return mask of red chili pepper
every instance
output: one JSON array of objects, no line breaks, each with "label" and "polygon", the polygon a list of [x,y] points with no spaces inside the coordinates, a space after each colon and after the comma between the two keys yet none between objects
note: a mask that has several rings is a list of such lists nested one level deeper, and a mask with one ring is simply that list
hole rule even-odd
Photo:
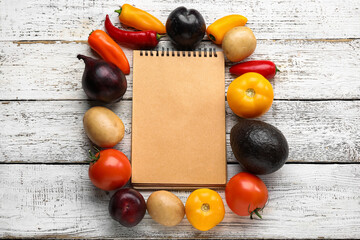
[{"label": "red chili pepper", "polygon": [[241,63],[236,64],[234,65],[229,69],[230,73],[237,75],[241,75],[248,72],[255,72],[260,74],[264,76],[268,80],[274,77],[277,71],[278,72],[279,71],[276,66],[272,61],[266,60],[252,60],[254,61],[249,61]]},{"label": "red chili pepper", "polygon": [[124,44],[133,48],[151,48],[156,47],[158,43],[160,38],[164,36],[159,34],[155,31],[150,30],[146,31],[125,31],[118,28],[113,25],[110,20],[108,15],[106,15],[105,26],[105,28],[109,35],[115,40],[120,43]]}]

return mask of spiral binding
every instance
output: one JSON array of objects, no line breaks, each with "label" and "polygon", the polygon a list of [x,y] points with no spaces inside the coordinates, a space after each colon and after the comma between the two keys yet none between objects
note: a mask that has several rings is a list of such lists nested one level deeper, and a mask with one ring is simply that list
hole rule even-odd
[{"label": "spiral binding", "polygon": [[[169,56],[176,57],[174,56],[181,57],[179,56],[186,57],[192,57],[190,56],[197,57],[218,57],[217,53],[215,48],[205,48],[192,51],[179,51],[172,48],[171,49],[162,47],[162,49],[161,50],[157,49],[153,50],[140,50],[140,56]],[[197,53],[199,54],[197,56],[196,52]]]}]

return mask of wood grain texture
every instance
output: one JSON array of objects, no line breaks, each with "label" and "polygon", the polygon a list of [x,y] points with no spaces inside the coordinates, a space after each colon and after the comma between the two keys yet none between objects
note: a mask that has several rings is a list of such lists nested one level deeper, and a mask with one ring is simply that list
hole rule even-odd
[{"label": "wood grain texture", "polygon": [[[153,14],[165,24],[167,17],[172,10],[179,6],[198,9],[203,16],[207,26],[219,18],[231,14],[242,14],[248,18],[248,25],[253,30],[258,39],[287,39],[354,38],[360,38],[360,3],[356,0],[347,0],[343,1],[329,0],[312,1],[308,0],[300,2],[296,0],[272,1],[263,0],[239,1],[226,0],[206,2],[198,0],[184,0],[175,2],[167,0],[144,1],[140,0],[131,0],[126,2]],[[40,1],[36,0],[24,1],[1,0],[0,5],[0,40],[85,40],[90,32],[95,29],[103,28],[104,19],[106,14],[111,14],[113,20],[118,23],[117,16],[114,10],[119,8],[120,2],[115,0],[107,1],[98,1],[88,0],[76,1],[60,0]]]},{"label": "wood grain texture", "polygon": [[[5,126],[0,133],[0,150],[1,162],[52,163],[83,163],[87,161],[87,152],[91,147],[91,143],[87,138],[83,129],[82,120],[83,114],[92,106],[99,104],[95,102],[81,101],[29,101],[16,102],[12,101],[0,103],[0,111],[4,114],[0,115],[0,125]],[[278,127],[284,134],[288,141],[290,149],[289,162],[360,162],[360,140],[358,136],[360,129],[358,122],[360,121],[360,101],[321,101],[317,102],[299,101],[275,101],[269,112],[259,119]],[[130,157],[131,127],[131,101],[122,101],[118,103],[108,105],[123,121],[125,125],[125,137],[116,147]],[[237,122],[237,118],[227,106],[226,111],[227,146],[227,162],[235,162],[229,142],[229,133],[232,127]]]},{"label": "wood grain texture", "polygon": [[[0,237],[69,238],[234,238],[238,239],[317,238],[342,238],[355,239],[360,237],[360,197],[358,193],[360,186],[360,165],[286,165],[276,173],[262,177],[269,190],[269,201],[263,212],[263,220],[251,220],[246,217],[240,217],[232,213],[227,206],[222,189],[218,191],[223,198],[226,209],[225,219],[218,226],[207,232],[200,232],[191,227],[186,218],[177,226],[168,228],[160,225],[153,221],[148,214],[138,226],[131,228],[124,228],[110,218],[107,208],[111,194],[95,188],[91,183],[87,175],[88,165],[11,165],[3,164],[0,169],[0,195],[1,199],[0,210]],[[228,165],[229,179],[239,171],[238,165]],[[190,191],[173,191],[185,203]],[[149,190],[142,192],[146,200],[152,191]]]},{"label": "wood grain texture", "polygon": [[[107,208],[111,193],[94,188],[88,177],[87,152],[91,145],[83,130],[82,117],[86,110],[99,103],[88,101],[81,87],[81,80],[84,64],[75,58],[78,53],[98,57],[89,47],[86,42],[88,34],[95,29],[103,29],[105,15],[109,14],[114,24],[120,26],[117,15],[112,11],[124,3],[117,1],[22,0],[16,1],[0,0],[0,234],[0,238],[156,238],[277,239],[360,239],[360,141],[359,137],[360,105],[360,67],[360,0],[307,0],[303,1],[289,0],[208,1],[192,0],[171,1],[167,0],[131,0],[127,2],[151,13],[165,23],[169,13],[179,5],[199,10],[208,25],[223,16],[235,13],[242,14],[248,18],[247,26],[251,28],[258,40],[255,53],[248,59],[268,59],[274,61],[282,71],[272,81],[276,99],[270,111],[260,119],[279,128],[288,140],[290,148],[289,163],[276,173],[262,177],[268,187],[270,200],[263,213],[264,219],[260,221],[237,216],[226,207],[226,215],[224,221],[212,230],[207,232],[196,231],[185,218],[179,226],[168,228],[158,225],[146,214],[144,220],[134,228],[124,228],[110,218]],[[116,147],[130,157],[132,78],[131,73],[128,78],[128,89],[123,102],[107,105],[123,119],[126,130],[125,138]],[[226,118],[228,173],[229,178],[241,170],[232,153],[229,144],[229,132],[237,119],[227,105]],[[173,191],[184,203],[191,191]],[[227,70],[231,64],[227,62],[225,83],[227,87],[234,78]],[[220,47],[212,44],[205,37],[199,48]],[[158,47],[171,47],[169,39],[164,37]],[[125,53],[132,65],[131,49],[124,48]],[[141,191],[147,200],[152,191]],[[223,199],[225,192],[219,191]]]},{"label": "wood grain texture", "polygon": [[[275,99],[360,99],[360,81],[355,77],[360,75],[360,69],[357,64],[360,60],[360,54],[358,50],[360,46],[360,40],[342,41],[326,41],[282,40],[276,41],[264,40],[258,42],[256,52],[247,60],[266,59],[274,61],[281,70],[271,82],[274,88]],[[39,100],[64,99],[77,100],[86,99],[86,95],[82,89],[81,82],[84,67],[84,63],[76,58],[77,53],[98,57],[90,49],[86,42],[40,42],[30,43],[0,42],[0,74],[4,76],[0,82],[1,91],[0,100],[30,100]],[[128,84],[128,89],[124,97],[126,99],[132,99],[132,69],[131,74],[127,76]],[[227,61],[225,82],[226,87],[237,77],[229,73],[229,68],[231,64]],[[132,67],[132,54],[130,49],[124,48],[125,52]],[[159,49],[172,46],[168,41],[162,41],[159,45]],[[199,48],[208,48],[215,46],[207,42],[203,42]]]}]

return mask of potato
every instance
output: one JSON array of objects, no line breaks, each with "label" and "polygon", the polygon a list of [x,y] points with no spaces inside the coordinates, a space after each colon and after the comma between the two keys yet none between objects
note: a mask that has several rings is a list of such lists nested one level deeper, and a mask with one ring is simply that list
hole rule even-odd
[{"label": "potato", "polygon": [[255,50],[256,46],[256,39],[251,29],[243,26],[239,26],[232,29],[227,32],[224,37],[222,44],[222,46],[224,53],[228,59],[233,62],[238,62],[246,58],[252,54]]},{"label": "potato", "polygon": [[125,131],[124,125],[121,119],[113,112],[107,108],[98,106],[97,107],[93,107],[88,110],[85,114],[83,118],[83,124],[87,135],[91,141],[95,144],[100,147],[106,148],[110,148],[114,146],[123,139]]},{"label": "potato", "polygon": [[152,219],[161,224],[165,226],[174,226],[180,223],[183,218],[184,218],[185,212],[184,204],[182,202],[177,196],[170,192],[162,190],[151,193],[147,201],[147,210]]}]

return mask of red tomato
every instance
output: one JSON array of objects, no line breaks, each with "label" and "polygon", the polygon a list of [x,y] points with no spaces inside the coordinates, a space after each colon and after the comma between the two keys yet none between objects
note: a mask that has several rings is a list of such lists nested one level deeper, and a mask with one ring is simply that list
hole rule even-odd
[{"label": "red tomato", "polygon": [[244,172],[241,172],[236,175],[230,179],[226,186],[225,193],[226,200],[229,207],[232,211],[238,215],[242,216],[246,216],[250,215],[252,219],[252,214],[254,213],[261,218],[258,211],[263,209],[268,199],[268,191],[266,186],[262,180],[258,177],[252,174]]},{"label": "red tomato", "polygon": [[97,187],[104,190],[109,191],[117,189],[123,187],[127,183],[131,176],[131,166],[129,161],[125,154],[115,149],[107,149],[99,152],[95,154],[95,158],[98,158],[95,163],[91,163],[89,169],[89,176],[93,184]]}]

